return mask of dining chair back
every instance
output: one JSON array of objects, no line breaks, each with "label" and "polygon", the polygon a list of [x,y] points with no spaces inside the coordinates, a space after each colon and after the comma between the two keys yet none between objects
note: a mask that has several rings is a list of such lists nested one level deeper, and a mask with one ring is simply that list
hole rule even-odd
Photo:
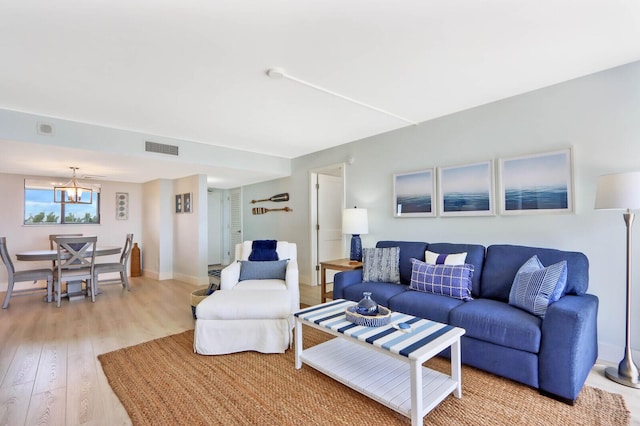
[{"label": "dining chair back", "polygon": [[[84,235],[81,233],[76,233],[72,234],[49,234],[49,238],[50,248],[52,250],[56,249],[56,245],[54,241],[56,237],[78,237]],[[52,260],[52,268],[55,269],[56,267],[56,260]]]},{"label": "dining chair back", "polygon": [[[38,291],[46,290],[48,303],[52,300],[52,287],[53,277],[51,269],[36,269],[20,271],[16,271],[13,263],[7,249],[6,237],[0,237],[0,256],[7,270],[8,276],[8,284],[2,308],[4,309],[8,308],[9,302],[12,294],[31,294]],[[31,281],[36,282],[39,280],[46,280],[47,284],[47,288],[32,288],[21,290],[13,290],[15,282],[22,282]]]},{"label": "dining chair back", "polygon": [[52,250],[56,249],[55,238],[62,237],[79,237],[84,235],[81,233],[76,233],[74,234],[51,234],[49,235],[50,249]]},{"label": "dining chair back", "polygon": [[95,287],[93,279],[95,262],[95,257],[97,237],[93,236],[91,237],[56,237],[53,240],[56,245],[57,253],[56,268],[54,270],[54,293],[58,307],[60,306],[61,292],[61,283],[64,281],[85,281],[87,291],[91,296],[93,302],[95,302]]},{"label": "dining chair back", "polygon": [[98,278],[98,274],[119,272],[120,276],[120,280],[108,280],[103,283],[111,281],[115,283],[121,283],[123,287],[130,291],[130,286],[127,274],[127,265],[130,255],[133,243],[133,234],[131,233],[126,235],[125,244],[121,253],[120,262],[100,263],[96,263],[94,270],[94,282],[97,290],[99,283]]}]

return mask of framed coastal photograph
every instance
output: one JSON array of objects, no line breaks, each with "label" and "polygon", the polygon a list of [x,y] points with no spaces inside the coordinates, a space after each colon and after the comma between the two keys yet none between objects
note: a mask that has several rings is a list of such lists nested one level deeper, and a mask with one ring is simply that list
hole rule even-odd
[{"label": "framed coastal photograph", "polygon": [[438,168],[438,194],[439,216],[486,216],[495,214],[494,203],[494,173],[493,160],[483,162]]},{"label": "framed coastal photograph", "polygon": [[394,217],[424,217],[435,216],[436,212],[435,207],[435,169],[431,168],[425,170],[407,173],[393,174],[394,186]]},{"label": "framed coastal photograph", "polygon": [[501,214],[525,214],[563,212],[574,212],[573,191],[572,150],[568,148],[562,150],[499,160],[499,167],[500,180]]}]

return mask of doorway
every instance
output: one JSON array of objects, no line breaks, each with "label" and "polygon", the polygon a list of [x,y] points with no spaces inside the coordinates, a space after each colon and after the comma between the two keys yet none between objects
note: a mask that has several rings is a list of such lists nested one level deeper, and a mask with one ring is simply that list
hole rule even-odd
[{"label": "doorway", "polygon": [[[312,285],[320,285],[320,262],[344,257],[344,238],[342,232],[342,211],[344,207],[345,193],[344,164],[340,164],[311,171],[311,222],[312,226],[311,233],[311,277]],[[327,271],[327,282],[333,282],[333,274]]]},{"label": "doorway", "polygon": [[223,236],[223,191],[209,188],[207,193],[208,197],[208,260],[207,258],[208,265],[217,265],[222,264]]}]

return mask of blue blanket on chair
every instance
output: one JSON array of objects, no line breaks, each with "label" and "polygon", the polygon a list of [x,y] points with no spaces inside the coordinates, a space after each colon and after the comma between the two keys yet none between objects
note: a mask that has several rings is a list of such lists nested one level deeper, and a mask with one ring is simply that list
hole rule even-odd
[{"label": "blue blanket on chair", "polygon": [[254,240],[252,243],[252,251],[249,257],[249,261],[272,261],[279,260],[276,250],[277,246],[277,240]]}]

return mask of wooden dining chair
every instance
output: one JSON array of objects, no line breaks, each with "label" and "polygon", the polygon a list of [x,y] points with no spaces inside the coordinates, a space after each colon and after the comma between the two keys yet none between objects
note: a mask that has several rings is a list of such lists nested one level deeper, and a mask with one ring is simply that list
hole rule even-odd
[{"label": "wooden dining chair", "polygon": [[[34,269],[30,270],[16,271],[8,251],[6,241],[6,237],[0,237],[0,256],[7,270],[8,276],[8,285],[2,308],[7,310],[12,293],[19,294],[31,294],[38,291],[46,290],[47,298],[48,303],[52,301],[52,291],[53,275],[51,269]],[[36,282],[39,280],[46,280],[47,284],[46,289],[40,287],[14,291],[13,287],[16,282],[24,282],[31,281]]]},{"label": "wooden dining chair", "polygon": [[[81,233],[75,233],[73,234],[49,234],[49,239],[50,247],[51,251],[56,249],[56,245],[55,244],[54,239],[58,237],[79,237],[84,235]],[[55,269],[56,267],[56,262],[54,259],[52,262],[52,268]]]},{"label": "wooden dining chair", "polygon": [[93,278],[95,262],[95,257],[97,237],[56,237],[53,240],[56,245],[57,253],[56,268],[54,270],[54,294],[58,307],[60,307],[62,282],[77,281],[85,281],[86,285],[87,293],[91,295],[92,302],[95,302],[95,284]]},{"label": "wooden dining chair", "polygon": [[123,287],[130,291],[130,286],[127,275],[127,265],[133,243],[133,234],[131,233],[126,235],[125,245],[124,245],[119,262],[103,263],[99,263],[95,264],[94,273],[94,283],[97,290],[99,284],[98,279],[99,274],[119,272],[120,276],[120,280],[116,281],[122,284]]}]

